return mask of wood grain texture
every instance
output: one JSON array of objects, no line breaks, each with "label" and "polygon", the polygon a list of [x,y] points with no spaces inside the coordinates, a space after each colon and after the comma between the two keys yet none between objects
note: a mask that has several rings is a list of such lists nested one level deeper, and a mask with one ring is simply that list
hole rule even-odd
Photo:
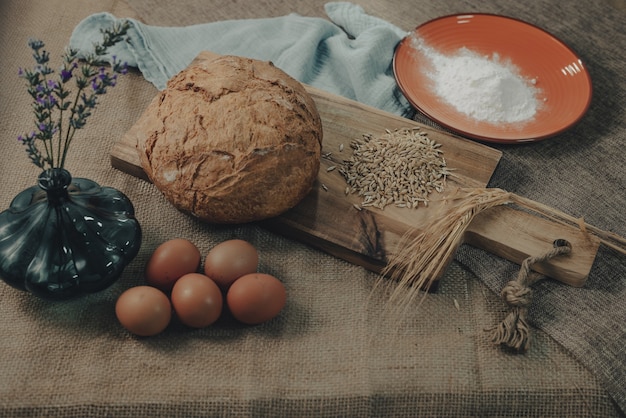
[{"label": "wood grain texture", "polygon": [[[311,193],[295,207],[279,216],[262,222],[264,227],[307,244],[350,262],[378,272],[384,267],[395,252],[403,235],[408,231],[417,234],[443,213],[443,201],[433,201],[429,206],[416,209],[403,209],[389,206],[383,210],[372,208],[358,210],[354,207],[362,201],[358,196],[345,194],[346,182],[338,170],[327,171],[331,165],[338,166],[351,155],[350,142],[365,134],[380,135],[387,129],[417,127],[440,145],[448,167],[453,169],[455,175],[449,178],[447,189],[440,198],[459,188],[485,188],[501,157],[501,152],[476,142],[470,141],[309,86],[305,86],[315,102],[321,117],[324,133],[322,153],[331,155],[322,159],[318,178]],[[567,239],[573,246],[572,254],[565,259],[556,259],[536,266],[535,270],[573,286],[583,286],[594,260],[600,242],[578,230],[508,207],[490,208],[476,217],[466,232],[465,242],[519,264],[527,257],[536,255],[550,248],[555,239]],[[111,162],[114,167],[134,176],[149,180],[140,164],[136,148],[135,125],[111,149]],[[215,55],[208,52],[199,55],[196,61],[213,59]],[[441,260],[446,264],[452,260]]]}]

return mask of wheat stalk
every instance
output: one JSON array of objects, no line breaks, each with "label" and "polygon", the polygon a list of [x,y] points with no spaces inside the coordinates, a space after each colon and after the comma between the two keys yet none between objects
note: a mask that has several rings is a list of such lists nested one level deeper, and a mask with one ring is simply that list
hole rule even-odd
[{"label": "wheat stalk", "polygon": [[419,294],[426,295],[431,286],[443,273],[446,267],[446,260],[451,260],[462,241],[465,231],[477,214],[496,206],[514,204],[535,212],[551,220],[572,228],[577,228],[585,232],[596,236],[604,244],[626,255],[626,239],[617,235],[589,225],[583,219],[573,217],[550,207],[497,188],[478,188],[476,189],[461,189],[445,199],[453,203],[443,206],[449,208],[447,212],[419,233],[414,230],[409,231],[402,237],[397,246],[398,250],[391,258],[381,273],[381,278],[377,284],[387,283],[393,287],[389,297],[389,304],[399,313],[411,306]]}]

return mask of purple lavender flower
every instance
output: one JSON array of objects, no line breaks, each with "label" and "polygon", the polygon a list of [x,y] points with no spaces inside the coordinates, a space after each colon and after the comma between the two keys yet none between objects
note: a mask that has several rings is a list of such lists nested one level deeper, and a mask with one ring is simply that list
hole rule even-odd
[{"label": "purple lavender flower", "polygon": [[[97,96],[106,93],[106,87],[115,86],[118,73],[126,74],[126,63],[123,67],[114,58],[110,69],[103,67],[104,57],[110,47],[125,39],[130,24],[126,21],[102,32],[104,38],[100,44],[94,44],[94,52],[83,59],[79,73],[74,74],[74,70],[79,67],[77,51],[66,47],[63,56],[63,65],[57,74],[49,67],[49,53],[44,49],[45,45],[42,41],[34,39],[29,40],[28,44],[31,49],[35,64],[31,69],[18,68],[18,76],[26,80],[28,92],[33,100],[36,130],[26,135],[19,135],[17,139],[20,143],[24,144],[29,157],[34,164],[43,169],[49,168],[64,167],[67,152],[76,130],[83,128],[97,103]],[[72,94],[68,86],[73,79],[77,90]],[[38,149],[39,141],[52,142]]]},{"label": "purple lavender flower", "polygon": [[62,83],[66,83],[72,76],[72,72],[68,70],[64,69],[62,69],[60,73]]}]

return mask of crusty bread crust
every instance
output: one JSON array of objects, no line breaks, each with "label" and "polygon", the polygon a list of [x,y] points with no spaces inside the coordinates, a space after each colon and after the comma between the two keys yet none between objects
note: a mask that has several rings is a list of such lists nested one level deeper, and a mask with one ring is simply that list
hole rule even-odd
[{"label": "crusty bread crust", "polygon": [[203,62],[189,67],[172,78],[165,89],[153,100],[138,123],[137,147],[143,169],[156,186],[175,207],[211,223],[242,223],[265,219],[278,215],[298,204],[310,191],[319,171],[322,140],[322,125],[315,103],[301,84],[276,67],[272,63],[232,56],[224,56],[208,62]]}]

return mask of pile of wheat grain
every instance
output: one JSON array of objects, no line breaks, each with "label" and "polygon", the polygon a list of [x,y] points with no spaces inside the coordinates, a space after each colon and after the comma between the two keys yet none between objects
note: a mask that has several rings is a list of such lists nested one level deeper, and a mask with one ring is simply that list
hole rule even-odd
[{"label": "pile of wheat grain", "polygon": [[344,161],[342,166],[339,170],[347,182],[346,194],[355,193],[363,198],[362,207],[375,207],[381,209],[390,204],[405,208],[417,208],[420,204],[427,206],[431,192],[442,192],[445,186],[447,177],[450,173],[439,144],[429,138],[426,133],[416,127],[393,130],[378,137],[367,134],[351,143],[353,154],[349,159]]}]

